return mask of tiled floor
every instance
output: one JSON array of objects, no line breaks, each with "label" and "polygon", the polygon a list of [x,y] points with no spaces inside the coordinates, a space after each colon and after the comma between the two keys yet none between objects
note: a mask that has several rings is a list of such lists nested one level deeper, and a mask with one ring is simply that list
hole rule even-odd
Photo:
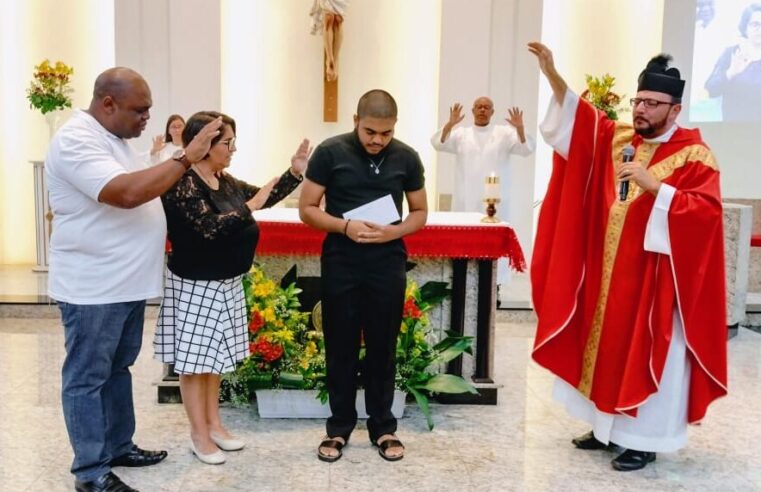
[{"label": "tiled floor", "polygon": [[[200,464],[188,451],[188,428],[181,405],[157,405],[155,382],[162,368],[152,359],[151,340],[154,319],[146,322],[144,349],[134,369],[134,387],[138,421],[136,440],[142,447],[167,449],[170,455],[161,465],[144,469],[115,469],[126,482],[144,491],[264,491],[379,490],[424,491],[671,490],[741,491],[761,490],[761,348],[761,335],[744,329],[729,342],[731,394],[713,405],[703,426],[692,428],[689,447],[675,454],[659,454],[657,461],[641,471],[628,473],[613,472],[608,462],[615,456],[603,451],[586,452],[575,450],[568,440],[588,430],[584,424],[571,419],[550,398],[552,378],[529,359],[534,327],[530,324],[498,324],[496,344],[496,380],[503,385],[497,406],[434,406],[436,429],[428,433],[421,413],[413,406],[407,407],[407,417],[400,421],[399,435],[407,445],[407,456],[400,463],[385,463],[369,445],[363,423],[356,431],[342,461],[329,465],[316,460],[314,449],[323,432],[323,420],[264,420],[252,408],[225,408],[223,416],[229,427],[249,443],[244,451],[228,454],[228,463],[216,467]],[[73,481],[68,469],[72,458],[63,422],[59,398],[63,342],[57,319],[0,318],[0,492],[72,490]]]}]

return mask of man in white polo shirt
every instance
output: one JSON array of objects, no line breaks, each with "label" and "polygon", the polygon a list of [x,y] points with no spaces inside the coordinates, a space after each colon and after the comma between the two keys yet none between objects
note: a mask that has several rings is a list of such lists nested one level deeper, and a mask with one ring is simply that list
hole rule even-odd
[{"label": "man in white polo shirt", "polygon": [[205,156],[221,124],[218,120],[208,124],[185,149],[159,165],[149,168],[126,141],[142,133],[150,116],[151,92],[145,80],[131,69],[118,67],[101,73],[95,81],[92,102],[87,110],[77,110],[52,140],[46,162],[51,207],[54,215],[50,249],[49,295],[58,302],[65,331],[66,356],[62,371],[62,401],[65,420],[74,455],[72,467],[76,491],[132,491],[110,469],[115,466],[145,466],[157,463],[166,457],[166,451],[143,451],[132,442],[135,426],[130,367],[136,359],[141,347],[145,302],[162,294],[162,267],[166,225],[159,196],[177,181],[192,164]]}]

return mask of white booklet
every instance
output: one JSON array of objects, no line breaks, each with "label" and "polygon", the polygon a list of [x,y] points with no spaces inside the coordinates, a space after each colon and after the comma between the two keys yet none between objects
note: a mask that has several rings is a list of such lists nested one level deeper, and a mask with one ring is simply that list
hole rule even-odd
[{"label": "white booklet", "polygon": [[389,194],[355,208],[344,213],[342,218],[354,220],[360,220],[374,223],[382,225],[387,225],[399,221],[401,218],[391,195]]}]

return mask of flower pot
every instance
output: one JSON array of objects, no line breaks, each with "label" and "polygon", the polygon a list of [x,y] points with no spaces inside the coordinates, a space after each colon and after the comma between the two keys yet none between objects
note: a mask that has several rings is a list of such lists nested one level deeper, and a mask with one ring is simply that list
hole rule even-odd
[{"label": "flower pot", "polygon": [[[317,398],[318,390],[300,390],[267,389],[263,390],[255,390],[258,410],[260,418],[326,418],[330,416],[331,412],[328,404],[322,404]],[[392,406],[392,412],[395,417],[401,418],[404,412],[406,393],[396,389]],[[368,418],[365,408],[364,390],[357,390],[356,408],[359,418]]]}]

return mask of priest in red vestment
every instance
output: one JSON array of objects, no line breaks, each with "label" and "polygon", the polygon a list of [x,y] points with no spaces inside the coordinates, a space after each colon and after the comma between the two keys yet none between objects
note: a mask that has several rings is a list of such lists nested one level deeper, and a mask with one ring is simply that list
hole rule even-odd
[{"label": "priest in red vestment", "polygon": [[[528,45],[551,85],[554,97],[541,128],[545,141],[555,149],[552,174],[540,214],[531,268],[532,295],[539,322],[532,358],[557,376],[553,397],[565,405],[570,414],[591,423],[593,431],[572,441],[580,449],[603,449],[615,445],[626,449],[611,462],[617,471],[637,470],[655,460],[656,452],[675,452],[687,443],[687,425],[700,423],[710,403],[727,393],[725,283],[722,212],[717,162],[698,131],[677,126],[684,84],[677,69],[668,65],[669,55],[655,56],[639,76],[637,96],[632,99],[632,124],[612,120],[572,92],[555,69],[551,51],[539,42]],[[625,163],[623,154],[634,155]]]}]

